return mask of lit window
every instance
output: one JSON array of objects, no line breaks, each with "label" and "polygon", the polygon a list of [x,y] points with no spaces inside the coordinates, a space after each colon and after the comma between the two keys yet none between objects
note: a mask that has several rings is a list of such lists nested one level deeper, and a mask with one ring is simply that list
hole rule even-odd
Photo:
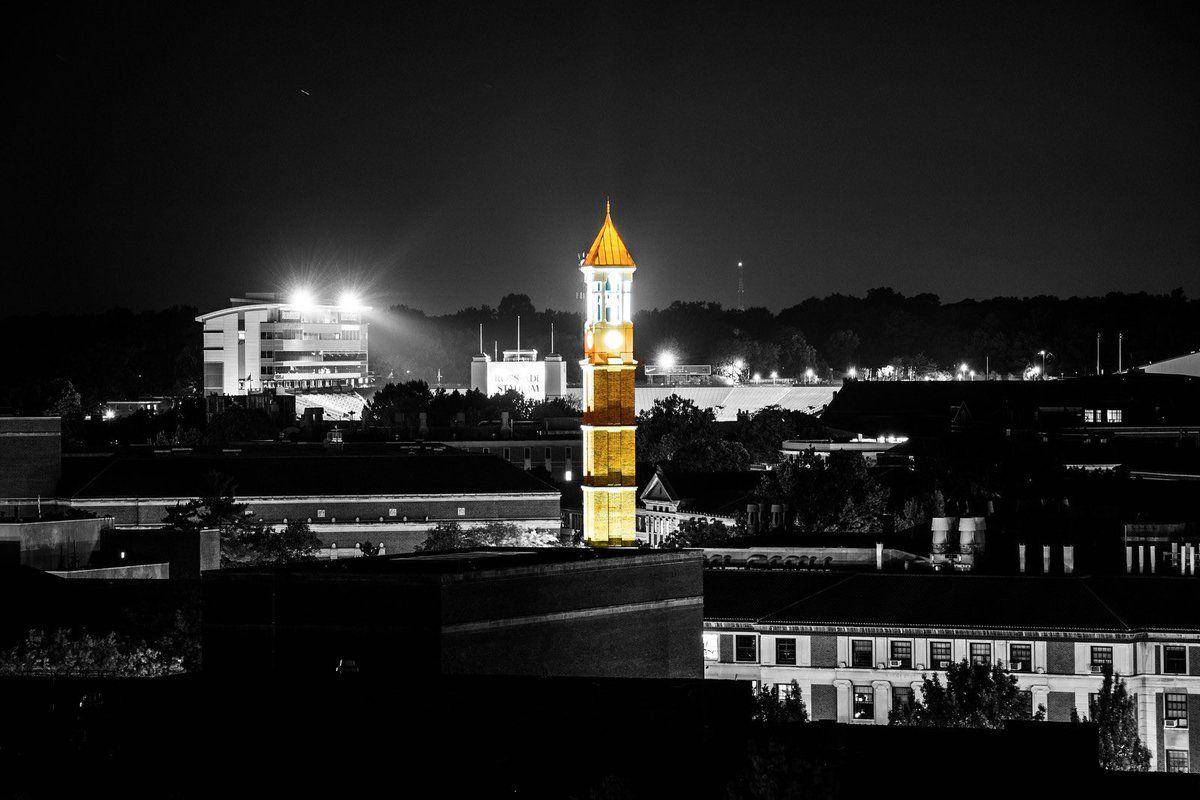
[{"label": "lit window", "polygon": [[[1164,718],[1168,720],[1175,720],[1182,721],[1184,726],[1186,726],[1188,717],[1188,695],[1185,693],[1166,693],[1164,699]],[[1178,723],[1174,727],[1181,727]]]},{"label": "lit window", "polygon": [[945,669],[949,667],[952,661],[952,647],[951,642],[945,641],[938,642],[930,642],[930,658],[932,663],[932,667],[936,669]]},{"label": "lit window", "polygon": [[1113,665],[1113,648],[1110,646],[1091,646],[1091,665],[1094,671],[1111,672]]},{"label": "lit window", "polygon": [[318,509],[317,512],[317,517],[320,518],[325,518],[327,512],[323,509]]},{"label": "lit window", "polygon": [[757,659],[756,636],[752,635],[737,635],[735,638],[735,661],[740,662],[755,662]]},{"label": "lit window", "polygon": [[798,687],[794,687],[791,683],[779,683],[775,685],[775,693],[777,698],[781,701],[790,698],[793,694],[793,692],[798,690]]},{"label": "lit window", "polygon": [[853,708],[852,715],[855,720],[874,720],[874,689],[870,686],[853,686]]},{"label": "lit window", "polygon": [[1186,667],[1186,649],[1182,646],[1163,646],[1163,672],[1167,674],[1185,674],[1187,670]]},{"label": "lit window", "polygon": [[1123,409],[1107,409],[1105,413],[1105,421],[1108,423],[1121,423],[1123,420]]},{"label": "lit window", "polygon": [[777,638],[775,641],[775,660],[776,664],[783,664],[794,665],[797,663],[796,654],[796,638]]},{"label": "lit window", "polygon": [[1100,420],[1098,411],[1094,409],[1084,409],[1083,414],[1083,419],[1084,423],[1091,424],[1098,423]]},{"label": "lit window", "polygon": [[397,515],[397,509],[395,508],[389,508],[389,517],[396,517]]},{"label": "lit window", "polygon": [[703,639],[704,659],[708,661],[717,661],[719,657],[719,635],[711,633],[703,633]]},{"label": "lit window", "polygon": [[912,668],[912,652],[913,646],[911,641],[894,641],[890,642],[890,647],[889,666],[907,669]]},{"label": "lit window", "polygon": [[1009,648],[1009,662],[1008,667],[1010,671],[1017,672],[1032,672],[1032,648],[1030,644],[1012,644]]},{"label": "lit window", "polygon": [[1187,773],[1189,770],[1189,756],[1188,751],[1182,750],[1166,750],[1166,771],[1172,773]]},{"label": "lit window", "polygon": [[873,661],[873,649],[871,640],[852,640],[851,644],[852,654],[851,666],[857,668],[870,668],[874,666]]},{"label": "lit window", "polygon": [[465,516],[466,509],[463,507],[458,507],[457,510],[457,515],[461,517]]},{"label": "lit window", "polygon": [[991,661],[991,643],[976,643],[974,642],[970,644],[970,659],[972,664],[979,664],[988,665]]}]

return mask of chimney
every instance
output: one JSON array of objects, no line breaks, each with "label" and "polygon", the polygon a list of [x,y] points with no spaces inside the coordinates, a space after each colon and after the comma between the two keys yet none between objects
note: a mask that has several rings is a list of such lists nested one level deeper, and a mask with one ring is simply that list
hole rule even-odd
[{"label": "chimney", "polygon": [[1064,574],[1072,574],[1074,571],[1074,544],[1063,544],[1063,568]]},{"label": "chimney", "polygon": [[1018,543],[1019,573],[1024,574],[1026,571],[1026,543]]}]

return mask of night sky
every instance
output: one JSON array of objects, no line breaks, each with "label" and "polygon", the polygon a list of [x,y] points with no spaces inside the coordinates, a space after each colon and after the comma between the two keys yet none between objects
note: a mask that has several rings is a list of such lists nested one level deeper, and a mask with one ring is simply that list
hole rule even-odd
[{"label": "night sky", "polygon": [[965,8],[966,4],[687,4],[420,5],[405,3],[220,4],[101,2],[50,6],[11,26],[6,160],[8,257],[0,292],[0,312],[182,304],[214,308],[232,294],[285,288],[300,275],[331,286],[354,281],[378,304],[399,302],[438,313],[526,292],[538,307],[575,307],[577,253],[591,244],[610,194],[616,222],[639,263],[636,302],[641,308],[696,298],[735,303],[734,263],[746,261],[747,303],[779,309],[810,296],[890,285],[905,293],[933,292],[947,299],[1045,293],[1095,295],[1114,290],[1200,293],[1200,73],[1196,15],[1187,6],[1152,3]]}]

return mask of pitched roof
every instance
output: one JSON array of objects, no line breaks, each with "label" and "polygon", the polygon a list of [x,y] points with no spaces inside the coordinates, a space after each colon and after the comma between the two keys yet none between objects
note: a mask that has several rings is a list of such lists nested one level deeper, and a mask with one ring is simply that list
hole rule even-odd
[{"label": "pitched roof", "polygon": [[604,222],[599,232],[582,262],[580,266],[607,267],[632,267],[636,266],[632,256],[616,229],[611,217],[611,204],[606,202],[606,214]]},{"label": "pitched roof", "polygon": [[743,508],[743,503],[747,497],[753,494],[767,473],[760,471],[738,471],[688,472],[660,466],[656,471],[656,475],[670,496],[681,503],[680,507],[682,511],[717,514],[731,514]]},{"label": "pitched roof", "polygon": [[1101,631],[1127,634],[1142,630],[1200,630],[1200,582],[1190,578],[909,575],[862,573],[844,577],[818,573],[767,574],[736,571],[707,570],[705,574],[705,619],[766,624],[829,626],[960,628],[1007,630]]}]

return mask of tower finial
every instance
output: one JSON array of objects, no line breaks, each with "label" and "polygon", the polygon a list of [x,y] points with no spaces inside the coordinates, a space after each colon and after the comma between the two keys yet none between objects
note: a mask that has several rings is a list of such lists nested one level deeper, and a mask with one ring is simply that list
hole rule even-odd
[{"label": "tower finial", "polygon": [[611,216],[611,201],[610,197],[606,196],[606,216]]}]

